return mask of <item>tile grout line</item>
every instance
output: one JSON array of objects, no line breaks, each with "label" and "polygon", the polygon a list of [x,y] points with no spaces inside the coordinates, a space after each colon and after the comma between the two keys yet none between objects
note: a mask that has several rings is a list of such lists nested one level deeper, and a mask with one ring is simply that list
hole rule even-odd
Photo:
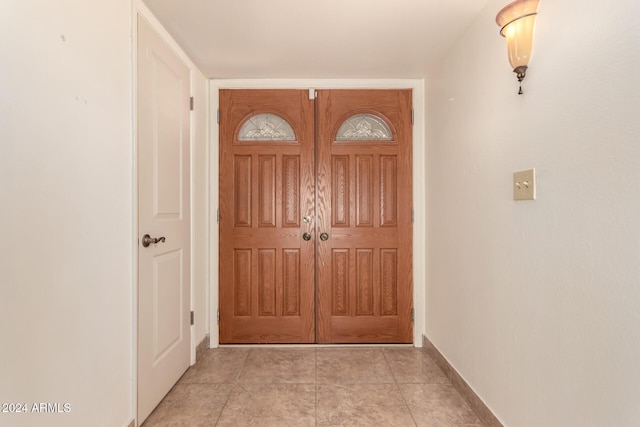
[{"label": "tile grout line", "polygon": [[[250,354],[251,350],[247,353],[242,366],[239,370],[235,378],[229,383],[230,389],[229,393],[223,406],[222,407],[214,425],[216,427],[219,423],[223,413],[228,404],[231,399],[232,395],[236,390],[236,386],[238,385],[238,380],[241,374],[245,367]],[[225,382],[221,384],[226,384]]]},{"label": "tile grout line", "polygon": [[381,349],[384,358],[386,362],[394,380],[395,384],[409,414],[415,426],[417,427],[417,423],[412,411],[401,389],[393,369],[392,369],[387,356],[386,352],[382,349]]}]

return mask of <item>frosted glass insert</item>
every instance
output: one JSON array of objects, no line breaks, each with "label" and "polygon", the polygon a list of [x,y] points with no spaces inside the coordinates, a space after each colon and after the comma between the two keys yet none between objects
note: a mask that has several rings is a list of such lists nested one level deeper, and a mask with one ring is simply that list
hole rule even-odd
[{"label": "frosted glass insert", "polygon": [[239,141],[296,141],[295,133],[291,125],[284,119],[276,114],[268,113],[262,113],[249,118],[243,125],[238,135]]},{"label": "frosted glass insert", "polygon": [[378,140],[389,141],[393,140],[393,135],[388,125],[381,119],[371,114],[357,114],[348,118],[339,128],[336,137],[336,141],[357,140]]}]

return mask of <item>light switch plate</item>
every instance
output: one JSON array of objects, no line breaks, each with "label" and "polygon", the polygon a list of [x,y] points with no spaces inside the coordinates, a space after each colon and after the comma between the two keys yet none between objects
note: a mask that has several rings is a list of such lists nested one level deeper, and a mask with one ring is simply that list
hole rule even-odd
[{"label": "light switch plate", "polygon": [[536,196],[535,179],[535,169],[524,170],[513,174],[513,200],[535,200]]}]

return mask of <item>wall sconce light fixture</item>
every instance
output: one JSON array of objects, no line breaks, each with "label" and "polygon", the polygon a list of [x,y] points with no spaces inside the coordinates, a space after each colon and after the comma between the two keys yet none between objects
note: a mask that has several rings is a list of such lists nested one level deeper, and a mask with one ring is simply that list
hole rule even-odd
[{"label": "wall sconce light fixture", "polygon": [[[520,83],[525,77],[532,50],[533,35],[535,19],[539,2],[539,0],[517,0],[505,6],[497,15],[496,18],[497,25],[501,27],[500,33],[506,40],[508,55],[510,63]],[[522,94],[522,88],[520,84],[519,94]]]}]

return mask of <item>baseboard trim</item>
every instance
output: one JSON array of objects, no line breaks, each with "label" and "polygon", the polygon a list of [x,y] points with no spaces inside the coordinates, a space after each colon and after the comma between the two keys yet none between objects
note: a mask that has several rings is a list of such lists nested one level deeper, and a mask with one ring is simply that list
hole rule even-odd
[{"label": "baseboard trim", "polygon": [[454,387],[462,396],[486,427],[502,427],[504,426],[474,391],[464,380],[448,361],[433,344],[427,337],[423,335],[423,349],[435,362],[446,375]]},{"label": "baseboard trim", "polygon": [[204,355],[205,352],[209,349],[210,343],[210,336],[208,333],[201,342],[197,345],[196,350],[196,362],[201,359]]}]

